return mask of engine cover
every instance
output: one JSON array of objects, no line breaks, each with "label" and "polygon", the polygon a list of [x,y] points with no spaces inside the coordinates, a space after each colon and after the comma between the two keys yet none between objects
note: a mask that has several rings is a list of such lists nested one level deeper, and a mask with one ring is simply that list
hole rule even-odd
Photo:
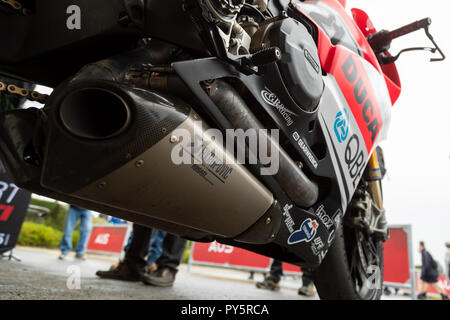
[{"label": "engine cover", "polygon": [[312,37],[304,26],[299,22],[290,18],[275,22],[267,34],[269,45],[278,47],[282,52],[282,59],[278,63],[279,68],[285,85],[294,100],[304,111],[311,112],[315,110],[323,93],[324,85],[322,78],[322,72],[317,47]]}]

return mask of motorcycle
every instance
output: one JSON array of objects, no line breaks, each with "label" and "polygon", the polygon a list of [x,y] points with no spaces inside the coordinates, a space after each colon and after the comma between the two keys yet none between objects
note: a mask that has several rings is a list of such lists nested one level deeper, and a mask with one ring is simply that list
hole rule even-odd
[{"label": "motorcycle", "polygon": [[[214,241],[242,248],[313,270],[315,284],[321,299],[379,299],[382,293],[383,243],[389,238],[381,184],[385,171],[382,151],[378,146],[388,132],[391,110],[401,93],[401,85],[395,62],[405,52],[422,49],[442,56],[431,61],[441,61],[446,58],[429,32],[431,20],[427,18],[393,31],[377,31],[364,11],[353,8],[351,17],[345,10],[345,0],[165,0],[0,0],[0,29],[6,31],[0,52],[0,75],[54,88],[50,97],[0,80],[0,93],[18,96],[43,103],[43,108],[15,109],[0,113],[0,157],[17,185],[31,192],[198,241]],[[393,39],[423,29],[433,44],[433,48],[408,48],[393,56],[388,52]]]}]

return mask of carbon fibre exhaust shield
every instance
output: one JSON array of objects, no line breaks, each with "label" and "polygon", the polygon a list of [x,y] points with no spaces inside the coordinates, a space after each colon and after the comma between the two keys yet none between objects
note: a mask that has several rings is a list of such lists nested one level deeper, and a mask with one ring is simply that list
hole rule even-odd
[{"label": "carbon fibre exhaust shield", "polygon": [[[80,199],[183,226],[221,237],[236,238],[256,224],[271,208],[274,202],[273,196],[244,166],[237,164],[226,164],[226,175],[220,175],[221,170],[215,171],[206,164],[174,164],[171,158],[174,142],[172,132],[178,128],[194,134],[194,129],[200,119],[185,103],[174,98],[150,91],[102,80],[74,82],[59,90],[52,97],[47,108],[49,112],[47,139],[44,157],[41,184],[44,188]],[[214,148],[223,153],[223,157],[230,157],[223,148]],[[207,126],[203,121],[202,128],[207,131]]]}]

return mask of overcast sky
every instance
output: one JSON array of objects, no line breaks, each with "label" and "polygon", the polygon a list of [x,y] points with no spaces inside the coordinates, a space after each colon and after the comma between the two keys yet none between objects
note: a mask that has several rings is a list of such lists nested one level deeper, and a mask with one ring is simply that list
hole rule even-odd
[{"label": "overcast sky", "polygon": [[[450,89],[449,77],[450,67],[450,38],[448,34],[450,27],[449,11],[450,3],[444,0],[379,0],[375,1],[359,0],[348,0],[346,9],[359,8],[368,13],[377,29],[386,29],[391,30],[417,20],[427,17],[432,18],[431,33],[442,50],[449,55],[449,59],[443,62],[429,63],[430,53],[407,53],[398,60],[397,65],[403,88],[402,94],[392,111],[392,120],[387,142],[383,143],[388,174],[384,184],[385,205],[388,219],[391,224],[412,224],[415,257],[415,264],[421,263],[418,253],[418,241],[423,240],[437,260],[444,261],[445,248],[444,243],[450,240],[450,107],[449,99]],[[396,54],[401,48],[431,45],[424,32],[419,31],[394,42],[391,52]]]}]

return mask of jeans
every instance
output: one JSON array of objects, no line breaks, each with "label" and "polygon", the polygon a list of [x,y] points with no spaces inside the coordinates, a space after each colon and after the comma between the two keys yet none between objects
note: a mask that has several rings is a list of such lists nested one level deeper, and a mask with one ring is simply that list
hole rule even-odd
[{"label": "jeans", "polygon": [[92,215],[89,210],[73,207],[71,206],[68,211],[65,222],[64,231],[60,246],[61,252],[64,255],[68,254],[72,248],[72,236],[77,223],[78,219],[80,219],[80,224],[79,228],[80,234],[79,240],[75,248],[76,254],[82,255],[85,251],[89,235],[92,228]]},{"label": "jeans", "polygon": [[155,230],[155,232],[150,242],[150,249],[147,260],[147,264],[153,264],[161,255],[163,251],[162,247],[164,239],[166,235],[166,232],[159,230]]},{"label": "jeans", "polygon": [[[132,240],[128,247],[124,261],[132,271],[141,274],[145,272],[145,268],[147,265],[147,260],[145,259],[149,251],[149,244],[153,229],[136,224],[133,224]],[[156,262],[159,268],[167,267],[176,273],[186,246],[186,240],[170,234],[166,234],[162,246],[163,252]]]},{"label": "jeans", "polygon": [[[154,263],[161,256],[162,252],[163,251],[162,246],[166,232],[159,230],[154,230],[152,237],[151,235],[150,245],[150,249],[148,253],[147,264],[150,265]],[[126,253],[127,252],[133,237],[133,233],[132,232],[130,236],[128,239],[127,243],[124,248],[124,252]]]},{"label": "jeans", "polygon": [[275,283],[279,283],[283,274],[282,265],[283,262],[275,259],[276,260],[273,260],[270,270],[270,274],[269,279],[275,282]]}]

